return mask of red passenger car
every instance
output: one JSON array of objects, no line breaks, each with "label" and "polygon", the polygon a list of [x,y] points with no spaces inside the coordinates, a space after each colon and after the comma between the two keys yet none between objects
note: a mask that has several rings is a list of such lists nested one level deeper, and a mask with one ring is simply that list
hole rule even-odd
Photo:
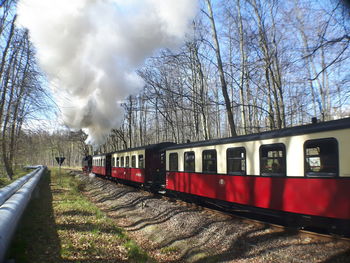
[{"label": "red passenger car", "polygon": [[111,176],[111,154],[99,154],[101,155],[96,155],[92,157],[92,173],[99,175],[108,177]]},{"label": "red passenger car", "polygon": [[350,164],[349,160],[350,138],[350,118],[346,119],[327,122],[244,136],[178,145],[167,148],[166,153],[167,166],[166,181],[166,190],[204,197],[213,201],[219,201],[226,205],[235,205],[259,212],[266,213],[283,213],[287,215],[299,215],[311,217],[316,221],[327,224],[335,222],[340,223],[349,231],[350,227]]},{"label": "red passenger car", "polygon": [[131,184],[144,185],[153,189],[158,190],[165,187],[165,147],[175,144],[166,142],[163,143],[151,145],[114,152],[109,154],[97,155],[93,157],[95,165],[93,167],[93,172],[96,174],[109,176],[114,179],[120,181]]},{"label": "red passenger car", "polygon": [[306,217],[313,226],[334,226],[350,236],[350,164],[349,160],[350,138],[350,118],[338,120],[307,125],[262,133],[236,137],[184,144],[164,143],[93,156],[92,165],[93,173],[126,183],[146,186],[156,191],[165,188],[168,193],[177,193],[233,208],[237,207],[262,214],[281,215],[287,218],[304,220]]}]

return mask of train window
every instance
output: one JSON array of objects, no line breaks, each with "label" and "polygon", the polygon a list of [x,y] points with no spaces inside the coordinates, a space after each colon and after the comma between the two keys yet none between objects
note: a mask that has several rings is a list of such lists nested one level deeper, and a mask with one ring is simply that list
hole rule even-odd
[{"label": "train window", "polygon": [[286,174],[286,153],[284,144],[279,143],[279,144],[262,145],[260,148],[260,174],[264,176],[285,176]]},{"label": "train window", "polygon": [[238,175],[246,175],[246,151],[244,147],[239,147],[235,148],[231,148],[227,149],[227,174]]},{"label": "train window", "polygon": [[129,156],[126,156],[125,163],[125,167],[130,167],[129,164]]},{"label": "train window", "polygon": [[304,143],[304,153],[305,159],[304,163],[305,167],[305,175],[310,177],[314,176],[331,177],[338,176],[338,141],[334,138],[329,138],[325,139],[309,140]]},{"label": "train window", "polygon": [[119,157],[117,157],[116,160],[116,167],[119,167]]},{"label": "train window", "polygon": [[169,170],[172,171],[178,171],[178,153],[170,153],[169,156]]},{"label": "train window", "polygon": [[138,158],[138,168],[143,169],[144,167],[144,160],[143,155],[139,155]]},{"label": "train window", "polygon": [[185,152],[184,155],[185,162],[184,163],[184,171],[187,172],[195,172],[195,153],[193,152]]},{"label": "train window", "polygon": [[115,158],[113,156],[112,161],[112,167],[115,167]]},{"label": "train window", "polygon": [[131,158],[131,166],[132,168],[136,168],[136,155],[133,155]]},{"label": "train window", "polygon": [[124,157],[121,157],[121,167],[124,167]]},{"label": "train window", "polygon": [[202,153],[202,172],[207,173],[216,173],[217,171],[217,155],[216,150],[204,150]]}]

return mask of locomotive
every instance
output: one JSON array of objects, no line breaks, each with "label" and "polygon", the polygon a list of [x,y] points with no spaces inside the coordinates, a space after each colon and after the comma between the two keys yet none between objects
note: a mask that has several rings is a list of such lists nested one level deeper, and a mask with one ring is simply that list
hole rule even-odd
[{"label": "locomotive", "polygon": [[82,171],[85,173],[90,173],[92,169],[92,156],[90,155],[85,156],[82,160]]},{"label": "locomotive", "polygon": [[337,120],[306,125],[259,133],[228,138],[178,144],[168,142],[92,156],[92,163],[84,168],[102,177],[110,178],[119,182],[141,186],[157,191],[165,192],[169,194],[180,194],[222,205],[226,207],[237,207],[246,209],[255,213],[277,215],[307,222],[316,226],[337,228],[338,232],[350,235],[350,162],[349,158],[350,140],[350,118]]}]

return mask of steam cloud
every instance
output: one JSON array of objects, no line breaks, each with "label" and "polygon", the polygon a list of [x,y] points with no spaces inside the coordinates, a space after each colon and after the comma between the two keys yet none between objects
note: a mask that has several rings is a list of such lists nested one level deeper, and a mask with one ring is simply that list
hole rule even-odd
[{"label": "steam cloud", "polygon": [[135,73],[135,69],[141,65],[147,57],[161,47],[174,48],[180,44],[197,9],[197,1],[190,0],[21,0],[18,5],[18,21],[20,25],[29,29],[31,39],[37,49],[37,53],[41,66],[47,75],[61,110],[64,123],[73,128],[78,129],[82,128],[89,135],[87,142],[95,146],[102,144],[112,128],[119,127],[124,113],[119,103],[127,97],[137,93],[143,85],[142,79]]}]

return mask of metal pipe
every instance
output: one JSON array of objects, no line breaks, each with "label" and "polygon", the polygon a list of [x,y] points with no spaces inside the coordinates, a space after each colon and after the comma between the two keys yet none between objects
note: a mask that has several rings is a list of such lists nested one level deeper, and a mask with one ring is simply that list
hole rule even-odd
[{"label": "metal pipe", "polygon": [[24,185],[40,168],[41,167],[37,168],[33,171],[17,180],[10,184],[0,189],[0,206],[10,197]]},{"label": "metal pipe", "polygon": [[4,262],[7,249],[10,244],[13,235],[17,227],[17,225],[30,199],[34,189],[35,189],[46,168],[47,167],[42,166],[38,169],[27,175],[31,175],[31,177],[26,183],[24,183],[20,189],[14,193],[0,206],[0,262]]}]

